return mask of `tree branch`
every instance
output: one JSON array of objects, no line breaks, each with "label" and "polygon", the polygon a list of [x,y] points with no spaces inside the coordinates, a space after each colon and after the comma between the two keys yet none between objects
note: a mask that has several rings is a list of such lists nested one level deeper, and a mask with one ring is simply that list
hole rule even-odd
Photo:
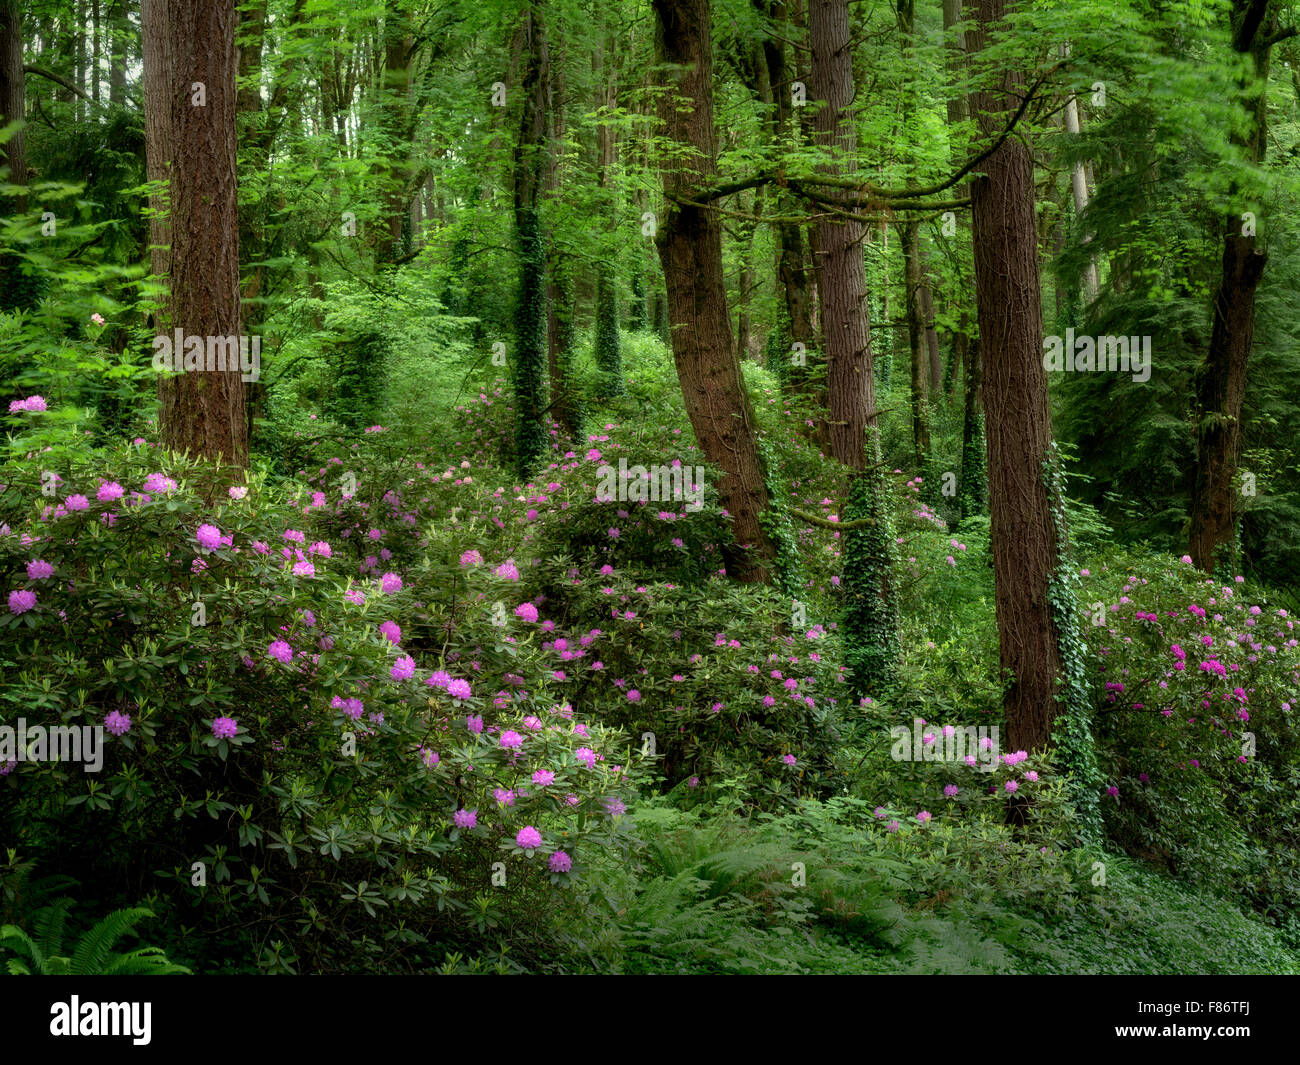
[{"label": "tree branch", "polygon": [[875,519],[863,518],[845,522],[833,522],[814,514],[792,507],[787,507],[789,513],[812,525],[834,530],[847,530],[876,525]]},{"label": "tree branch", "polygon": [[53,72],[46,69],[32,65],[24,65],[23,72],[33,74],[47,79],[74,93],[88,102],[100,106],[104,106],[96,101],[73,83]]}]

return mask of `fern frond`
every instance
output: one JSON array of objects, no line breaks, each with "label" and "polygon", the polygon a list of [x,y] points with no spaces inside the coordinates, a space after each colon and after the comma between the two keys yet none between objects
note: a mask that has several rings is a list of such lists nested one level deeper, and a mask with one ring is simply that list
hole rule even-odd
[{"label": "fern frond", "polygon": [[32,927],[39,939],[42,950],[47,955],[58,955],[61,951],[68,913],[75,903],[73,899],[68,897],[61,897],[36,912],[32,920]]},{"label": "fern frond", "polygon": [[31,962],[36,974],[44,974],[46,966],[46,958],[40,947],[32,937],[22,929],[14,925],[5,925],[0,930],[0,946],[6,946],[21,957],[25,957]]},{"label": "fern frond", "polygon": [[116,954],[103,971],[103,975],[191,975],[193,971],[184,966],[173,963],[167,958],[161,947],[143,947],[127,954]]},{"label": "fern frond", "polygon": [[135,924],[143,918],[155,916],[149,909],[141,907],[116,910],[105,917],[83,936],[78,943],[71,960],[71,972],[76,975],[95,975],[100,974],[112,955],[115,943],[124,935],[134,930]]}]

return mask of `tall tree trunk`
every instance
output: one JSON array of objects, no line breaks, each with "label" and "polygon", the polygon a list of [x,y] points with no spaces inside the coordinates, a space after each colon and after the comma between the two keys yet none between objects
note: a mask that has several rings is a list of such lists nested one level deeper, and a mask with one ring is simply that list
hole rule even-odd
[{"label": "tall tree trunk", "polygon": [[[108,15],[110,42],[109,101],[111,106],[122,106],[125,102],[127,49],[130,27],[126,15],[126,0],[111,0]],[[142,0],[142,5],[148,0]]]},{"label": "tall tree trunk", "polygon": [[[76,27],[74,31],[75,62],[74,83],[84,94],[86,90],[88,69],[87,63],[86,0],[76,0],[75,11]],[[87,108],[82,95],[73,95],[73,113],[76,121],[80,122],[86,115]]]},{"label": "tall tree trunk", "polygon": [[[551,411],[556,422],[569,438],[576,440],[581,433],[582,419],[581,406],[572,367],[576,339],[574,287],[570,259],[553,240],[548,243],[548,362]],[[566,167],[559,153],[566,134],[567,87],[562,56],[559,41],[547,67],[550,76],[546,166],[546,188],[549,195],[558,194]]]},{"label": "tall tree trunk", "polygon": [[[26,186],[29,178],[26,156],[25,107],[26,102],[23,69],[23,17],[19,0],[0,0],[0,129],[17,123],[17,129],[4,144],[0,144],[0,171],[9,170],[7,175],[0,173],[0,180],[16,186]],[[28,275],[22,258],[14,252],[0,252],[0,312],[27,309],[39,301],[40,285]],[[21,193],[13,196],[0,196],[0,214],[23,214],[28,208],[27,196]]]},{"label": "tall tree trunk", "polygon": [[[162,434],[166,447],[235,467],[247,467],[248,447],[244,391],[237,355],[240,329],[236,138],[236,0],[210,0],[200,5],[188,0],[167,0],[172,79],[169,86],[171,154],[171,323],[187,337],[205,338],[205,355],[222,355],[210,345],[212,338],[235,338],[233,368],[188,369],[173,379],[175,402],[162,419]],[[198,106],[194,85],[202,85],[203,105]]]},{"label": "tall tree trunk", "polygon": [[[816,346],[810,314],[810,300],[803,229],[795,223],[779,222],[774,227],[777,242],[778,270],[791,342],[800,342],[810,349]],[[787,67],[784,37],[788,30],[785,0],[757,0],[758,6],[765,11],[774,24],[774,34],[765,38],[761,47],[766,76],[761,83],[767,88],[767,98],[762,102],[771,104],[771,126],[769,134],[774,143],[779,143],[788,137],[791,129],[792,97],[792,80]],[[778,216],[793,214],[793,199],[787,194],[778,192],[772,208]]]},{"label": "tall tree trunk", "polygon": [[[242,9],[239,24],[239,37],[244,42],[239,48],[239,80],[236,103],[239,140],[245,151],[244,162],[248,170],[261,174],[268,166],[271,136],[260,90],[263,45],[267,19],[267,0],[254,0]],[[262,315],[255,310],[264,291],[266,270],[263,251],[266,212],[260,203],[245,202],[242,196],[239,206],[241,271],[244,276],[241,303],[241,333],[261,334],[260,322],[255,322],[249,330],[249,315],[261,320]],[[260,415],[265,393],[264,383],[248,382],[246,397],[247,430],[251,439],[255,419]]]},{"label": "tall tree trunk", "polygon": [[983,512],[987,501],[986,456],[981,371],[980,342],[961,333],[958,339],[965,339],[963,414],[961,464],[956,502],[961,522]]},{"label": "tall tree trunk", "polygon": [[[1013,678],[1004,699],[1010,749],[1041,750],[1049,743],[1052,721],[1057,713],[1056,690],[1062,661],[1057,621],[1049,597],[1049,584],[1058,561],[1058,542],[1044,470],[1052,439],[1047,379],[1042,359],[1042,318],[1034,198],[1034,163],[1028,147],[1017,137],[1008,137],[981,165],[982,175],[971,182],[977,305],[983,367],[995,598],[1001,665]],[[1001,75],[997,89],[977,92],[970,103],[983,135],[989,139],[1002,130],[1024,87],[1022,76],[1008,70]],[[1005,18],[1005,0],[971,0],[978,26],[970,32],[973,52],[985,47],[992,28]]]},{"label": "tall tree trunk", "polygon": [[[869,420],[874,424],[874,386],[872,377],[863,246],[864,224],[822,216],[817,225],[817,252],[820,262],[825,349],[829,365],[829,425],[832,456],[856,470],[865,467],[865,429]],[[854,95],[848,12],[846,0],[810,0],[808,12],[812,59],[810,97],[826,103],[816,113],[815,130],[818,143],[836,155],[826,171],[837,176],[853,172],[856,141],[848,111]]]},{"label": "tall tree trunk", "polygon": [[[740,221],[737,243],[737,254],[740,261],[738,296],[736,341],[738,358],[742,361],[751,357],[751,320],[750,311],[752,292],[755,286],[754,247],[757,223],[753,218]],[[752,206],[752,213],[756,219],[762,216],[763,192],[761,186],[756,192]]]},{"label": "tall tree trunk", "polygon": [[910,362],[910,394],[914,465],[918,471],[927,470],[930,456],[929,384],[929,370],[925,336],[926,330],[921,308],[920,293],[922,282],[919,249],[919,222],[905,219],[898,227],[904,262],[905,297],[904,312],[909,342]]},{"label": "tall tree trunk", "polygon": [[98,104],[100,100],[100,80],[99,73],[101,53],[101,0],[92,0],[91,10],[92,32],[92,41],[90,65],[90,89],[92,100]]},{"label": "tall tree trunk", "polygon": [[9,170],[8,183],[16,185],[26,185],[28,178],[25,130],[21,124],[25,122],[25,87],[23,69],[22,0],[0,0],[0,125],[7,126],[16,122],[21,125],[5,144],[0,145],[0,166],[7,166]]},{"label": "tall tree trunk", "polygon": [[[1221,565],[1235,569],[1238,507],[1237,473],[1241,439],[1241,418],[1249,357],[1253,341],[1256,292],[1265,268],[1266,254],[1257,249],[1253,226],[1247,234],[1240,213],[1230,213],[1225,219],[1221,278],[1214,296],[1212,333],[1205,361],[1197,371],[1194,422],[1196,457],[1189,527],[1189,550],[1195,566],[1209,573]],[[1277,32],[1277,10],[1268,0],[1235,0],[1231,14],[1233,51],[1250,59],[1254,78],[1242,85],[1243,103],[1249,119],[1245,133],[1232,133],[1232,142],[1247,161],[1257,165],[1264,161],[1267,138],[1267,88],[1273,35]]]},{"label": "tall tree trunk", "polygon": [[[141,0],[144,111],[146,150],[146,176],[149,183],[162,183],[163,189],[149,196],[150,274],[165,284],[170,272],[170,249],[169,192],[166,186],[171,176],[172,143],[171,134],[171,98],[173,94],[173,79],[168,21],[168,0]],[[167,296],[153,315],[155,335],[165,335],[168,331]],[[165,377],[160,380],[159,391],[164,419],[171,417],[168,407],[173,403],[171,381]]]},{"label": "tall tree trunk", "polygon": [[[1075,225],[1078,226],[1089,199],[1086,170],[1082,160],[1076,160],[1071,167],[1071,184],[1074,212]],[[1067,135],[1073,138],[1079,137],[1081,132],[1077,97],[1072,93],[1068,96],[1064,112],[1064,124]],[[1097,299],[1099,291],[1099,277],[1096,261],[1090,257],[1084,275],[1085,297],[1090,304]],[[1063,58],[1069,57],[1070,45],[1062,45]]]},{"label": "tall tree trunk", "polygon": [[[599,388],[604,397],[621,396],[626,389],[622,369],[619,318],[618,282],[615,255],[606,255],[596,265],[596,320],[594,344],[594,358],[600,374]],[[617,216],[616,198],[618,194],[613,187],[613,169],[616,157],[616,136],[614,127],[608,122],[601,121],[597,128],[597,150],[598,183],[607,209],[612,216]],[[612,39],[601,38],[600,66],[604,72],[602,105],[611,111],[617,107],[617,89],[615,84],[613,63],[614,45]]]},{"label": "tall tree trunk", "polygon": [[410,171],[410,153],[414,124],[414,114],[410,98],[411,68],[415,48],[408,16],[395,0],[391,0],[386,9],[383,36],[383,71],[381,81],[380,127],[390,145],[384,155],[383,183],[384,214],[381,226],[380,245],[377,249],[377,263],[390,263],[408,251],[405,222],[408,215],[408,182]]},{"label": "tall tree trunk", "polygon": [[708,461],[724,471],[718,495],[733,521],[734,541],[723,548],[728,574],[742,581],[769,581],[776,547],[758,520],[769,504],[765,473],[758,454],[754,416],[733,346],[722,265],[721,228],[718,212],[686,202],[715,175],[716,159],[712,87],[713,68],[710,0],[651,0],[656,16],[656,53],[664,89],[657,106],[667,139],[679,150],[663,165],[666,212],[655,239],[666,279],[674,358],[686,407],[696,437]]},{"label": "tall tree trunk", "polygon": [[[855,470],[844,515],[847,521],[866,523],[843,533],[844,652],[852,694],[860,698],[870,693],[878,696],[893,684],[900,652],[896,587],[894,583],[894,540],[890,523],[876,414],[863,244],[866,227],[857,221],[821,219],[817,226],[817,249],[821,264],[819,287],[828,371],[830,440],[833,457]],[[856,143],[849,108],[855,96],[848,0],[809,0],[808,24],[811,59],[810,97],[823,102],[815,118],[816,141],[831,153],[830,174],[852,173]]]},{"label": "tall tree trunk", "polygon": [[933,292],[930,283],[924,230],[919,230],[917,243],[918,275],[917,295],[919,315],[929,362],[930,396],[932,402],[937,402],[942,393],[943,381],[943,368],[935,319]]},{"label": "tall tree trunk", "polygon": [[515,458],[517,473],[526,480],[541,458],[547,443],[544,395],[546,358],[546,256],[539,211],[547,126],[549,77],[547,44],[538,3],[530,3],[524,14],[523,66],[520,82],[524,105],[514,162],[514,216],[519,255],[520,276],[515,315],[515,351],[511,364],[514,387],[516,431]]},{"label": "tall tree trunk", "polygon": [[[909,302],[906,313],[911,341],[911,330],[915,329],[920,342],[919,357],[925,363],[929,378],[927,396],[936,401],[942,387],[942,371],[937,334],[934,328],[933,299],[927,276],[927,257],[919,222],[904,222],[913,226],[904,243],[905,273]],[[904,70],[915,72],[918,68],[915,49],[915,0],[897,0],[896,12],[899,25]],[[917,139],[911,128],[918,108],[916,77],[912,73],[903,85],[902,118],[905,135],[911,142]],[[907,156],[909,167],[916,169],[915,151],[908,150]],[[918,349],[913,341],[913,362],[918,360]]]},{"label": "tall tree trunk", "polygon": [[[955,29],[962,19],[962,0],[942,0],[942,16],[945,33],[946,64],[950,77],[954,83],[964,76],[967,65],[965,32]],[[953,342],[954,372],[949,386],[955,394],[958,369],[969,366],[972,355],[974,324],[970,309],[970,299],[957,298],[958,320]],[[953,91],[946,98],[947,117],[950,129],[957,130],[969,119],[969,99],[963,92]],[[956,282],[959,298],[966,295],[966,274],[964,269],[959,271]],[[969,215],[964,211],[957,214],[958,233],[969,230]],[[953,161],[958,166],[964,161],[965,149],[959,142],[954,144]],[[963,181],[954,191],[958,197],[968,192],[968,184]],[[974,427],[963,424],[963,440],[970,439]],[[973,414],[979,410],[979,403],[965,405],[965,412]],[[979,432],[979,453],[983,451],[982,428]],[[980,458],[980,484],[983,485],[983,466]],[[983,493],[982,486],[978,494],[982,501]]]}]

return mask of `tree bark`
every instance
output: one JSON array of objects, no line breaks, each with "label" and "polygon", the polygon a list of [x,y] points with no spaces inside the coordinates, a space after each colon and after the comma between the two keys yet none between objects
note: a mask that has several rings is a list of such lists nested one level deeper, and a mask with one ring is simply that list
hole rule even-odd
[{"label": "tree bark", "polygon": [[[832,456],[856,470],[866,466],[865,431],[868,422],[874,423],[874,384],[872,375],[863,245],[865,230],[861,222],[823,217],[817,224],[817,250],[820,257],[821,291],[829,392],[829,432]],[[846,0],[810,0],[808,10],[809,34],[812,59],[809,97],[823,102],[814,119],[816,141],[836,155],[826,170],[839,176],[853,172],[856,140],[848,111],[854,94],[848,10]]]},{"label": "tree bark", "polygon": [[754,416],[733,346],[722,266],[721,225],[716,211],[686,202],[706,184],[717,167],[712,88],[712,32],[709,0],[651,0],[656,16],[656,54],[665,86],[657,107],[668,138],[679,150],[664,167],[664,193],[669,206],[655,238],[666,280],[674,359],[691,425],[708,461],[724,471],[718,493],[733,522],[734,544],[726,544],[723,553],[729,575],[741,581],[768,582],[776,548],[758,520],[769,504],[765,475],[758,453]]},{"label": "tree bark", "polygon": [[[23,68],[23,16],[20,0],[0,0],[0,119],[0,125],[6,126],[15,122],[25,123],[25,88]],[[0,145],[0,165],[9,167],[9,184],[26,185],[28,180],[25,129],[21,127],[5,144]]]},{"label": "tree bark", "polygon": [[[236,0],[210,0],[200,5],[188,0],[167,0],[172,77],[168,93],[172,155],[171,190],[171,323],[187,337],[240,337],[236,136]],[[162,419],[162,434],[166,447],[234,467],[247,467],[248,445],[243,384],[237,358],[233,369],[188,370],[172,379],[175,401]],[[202,107],[195,102],[194,85],[202,84],[205,97]]]},{"label": "tree bark", "polygon": [[[1012,677],[1004,702],[1009,749],[1037,750],[1047,746],[1057,707],[1055,696],[1061,666],[1060,635],[1047,590],[1058,560],[1058,544],[1043,466],[1052,441],[1047,379],[1042,359],[1042,317],[1034,202],[1034,163],[1028,147],[1015,137],[1006,139],[980,166],[984,174],[971,182],[978,320],[981,340],[996,611],[1001,665]],[[1025,85],[1019,73],[1004,71],[996,88],[975,93],[970,104],[985,138],[1002,130]],[[979,26],[971,32],[973,50],[982,49],[1006,12],[1005,0],[971,0],[971,10]]]},{"label": "tree bark", "polygon": [[[869,693],[878,696],[894,684],[900,652],[896,588],[894,584],[894,548],[877,424],[863,244],[867,230],[861,222],[821,218],[816,226],[822,325],[828,362],[829,428],[832,455],[853,470],[844,517],[865,525],[844,531],[842,569],[844,653],[852,694],[858,699]],[[833,155],[827,172],[840,175],[853,172],[856,143],[849,109],[855,96],[848,0],[808,0],[808,26],[811,55],[810,98],[823,102],[814,120],[815,139]]]}]

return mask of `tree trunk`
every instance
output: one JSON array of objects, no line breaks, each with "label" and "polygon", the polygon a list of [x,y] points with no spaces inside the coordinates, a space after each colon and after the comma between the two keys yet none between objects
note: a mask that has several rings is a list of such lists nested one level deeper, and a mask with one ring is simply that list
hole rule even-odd
[{"label": "tree trunk", "polygon": [[[971,182],[978,320],[981,340],[996,611],[1001,665],[1013,678],[1004,699],[1009,749],[1042,750],[1048,743],[1057,705],[1055,697],[1061,665],[1060,634],[1047,591],[1058,560],[1058,542],[1044,470],[1052,439],[1047,379],[1042,359],[1042,320],[1034,198],[1034,163],[1029,149],[1018,137],[1009,137],[979,166],[984,175]],[[993,137],[1003,128],[1024,87],[1022,76],[1007,70],[996,90],[976,92],[970,103],[984,137]],[[1005,0],[973,0],[972,9],[979,26],[971,31],[973,51],[983,48],[992,27],[1004,19]]]},{"label": "tree trunk", "polygon": [[[600,374],[599,388],[603,397],[621,396],[625,391],[619,328],[618,285],[615,255],[606,255],[595,265],[596,281],[596,320],[594,344],[594,358]],[[617,215],[616,192],[612,187],[616,150],[615,130],[607,121],[597,125],[598,181],[607,211],[613,216]],[[612,66],[614,44],[612,40],[601,39],[600,65],[604,73],[603,106],[611,110],[617,107],[617,94]]]},{"label": "tree trunk", "polygon": [[898,227],[904,260],[905,284],[905,301],[904,316],[906,321],[910,355],[910,394],[914,465],[918,472],[927,470],[930,454],[929,393],[929,368],[926,350],[925,323],[922,315],[920,298],[921,280],[921,266],[919,252],[919,225],[916,221],[906,220]]},{"label": "tree trunk", "polygon": [[[168,23],[168,0],[142,0],[141,8],[144,112],[146,143],[146,177],[151,184],[169,182],[172,153],[171,132],[171,102],[173,81]],[[150,273],[165,284],[170,271],[170,225],[168,213],[169,194],[165,190],[149,197]],[[168,331],[167,297],[163,297],[162,304],[154,313],[155,335],[165,335]],[[169,379],[161,378],[159,389],[165,417],[172,390]]]},{"label": "tree trunk", "polygon": [[[0,125],[6,126],[14,122],[25,123],[25,88],[23,66],[22,8],[19,0],[0,0],[0,120]],[[5,144],[0,145],[0,165],[9,167],[8,183],[16,185],[26,185],[28,180],[25,128],[21,125]]]},{"label": "tree trunk", "polygon": [[[1197,453],[1189,525],[1189,550],[1195,566],[1209,573],[1221,565],[1236,569],[1237,506],[1239,498],[1236,482],[1241,439],[1241,415],[1255,321],[1255,296],[1268,257],[1257,248],[1253,228],[1248,236],[1238,213],[1226,216],[1221,277],[1214,298],[1212,332],[1206,358],[1196,375],[1196,403],[1193,418]],[[1277,28],[1277,13],[1267,0],[1234,0],[1232,15],[1232,47],[1239,55],[1250,57],[1254,78],[1242,86],[1249,120],[1245,133],[1233,133],[1231,140],[1248,162],[1258,165],[1264,161],[1267,138],[1266,90],[1269,78],[1271,39]]]},{"label": "tree trunk", "polygon": [[[792,393],[807,392],[819,364],[806,358],[817,346],[812,326],[808,274],[802,226],[788,222],[777,222],[773,225],[776,274],[783,300],[780,335],[783,350],[772,353],[783,359],[785,385]],[[773,25],[772,33],[763,39],[760,55],[755,56],[756,88],[761,102],[768,107],[769,122],[768,137],[777,147],[788,138],[791,126],[793,80],[788,73],[784,38],[789,31],[785,0],[754,0],[755,6]],[[794,214],[795,202],[787,192],[777,189],[773,199],[773,212],[779,216]],[[796,343],[804,345],[802,365],[792,359]]]},{"label": "tree trunk", "polygon": [[[844,515],[847,521],[867,523],[843,533],[844,654],[853,696],[880,695],[894,684],[900,652],[897,595],[894,583],[894,546],[877,424],[863,245],[866,227],[857,221],[821,219],[817,226],[817,247],[821,263],[819,287],[828,371],[830,444],[833,456],[854,470]],[[811,58],[810,97],[823,102],[815,118],[815,139],[833,154],[828,172],[842,175],[854,170],[855,138],[849,108],[855,96],[848,0],[809,0],[808,23]]]},{"label": "tree trunk", "polygon": [[109,9],[108,18],[110,38],[109,103],[113,106],[122,106],[125,102],[127,44],[130,30],[126,15],[125,0],[112,0]]},{"label": "tree trunk", "polygon": [[[249,460],[244,391],[238,357],[240,327],[236,141],[236,0],[210,0],[200,5],[188,0],[170,0],[167,4],[172,76],[168,94],[172,156],[171,190],[171,323],[187,337],[205,338],[205,368],[187,370],[173,379],[175,403],[164,411],[161,427],[165,446],[228,466],[246,467]],[[230,347],[211,342],[234,337],[235,366],[229,369]],[[196,103],[194,85],[201,85],[205,97],[202,107]],[[221,354],[227,368],[215,368]]]},{"label": "tree trunk", "polygon": [[[267,0],[255,0],[245,6],[240,15],[239,36],[244,42],[239,48],[239,84],[236,102],[239,142],[244,148],[244,163],[249,170],[260,172],[267,167],[271,144],[268,117],[264,110],[260,87],[263,44],[267,19]],[[260,323],[249,329],[249,314],[262,318],[255,310],[265,287],[266,266],[262,263],[266,212],[259,204],[243,202],[242,196],[239,206],[241,268],[244,275],[241,303],[241,333],[261,335]],[[265,396],[265,385],[261,381],[248,383],[246,398],[247,431],[251,439],[254,423],[261,411]]]},{"label": "tree trunk", "polygon": [[929,362],[929,379],[931,401],[936,403],[942,392],[943,367],[935,321],[933,293],[929,283],[928,262],[923,231],[919,230],[917,242],[918,274],[917,283],[918,311]]},{"label": "tree trunk", "polygon": [[92,0],[91,8],[92,40],[90,64],[90,91],[92,99],[96,104],[100,102],[100,80],[99,73],[101,54],[101,0]]},{"label": "tree trunk", "polygon": [[377,255],[377,263],[390,263],[408,250],[405,221],[408,215],[408,180],[410,169],[409,156],[414,125],[414,114],[410,99],[411,72],[414,44],[409,21],[396,2],[390,2],[386,9],[383,36],[383,67],[379,124],[389,144],[384,163],[383,184],[384,212]]},{"label": "tree trunk", "polygon": [[[86,91],[88,68],[87,63],[86,0],[77,0],[75,11],[76,28],[74,34],[75,62],[74,85],[84,93]],[[79,122],[86,116],[87,107],[82,96],[74,94],[73,103],[74,121]]]},{"label": "tree trunk", "polygon": [[[572,361],[576,339],[574,290],[570,259],[551,241],[548,247],[548,364],[552,416],[562,431],[575,441],[581,432],[582,414],[572,369]],[[548,193],[556,194],[562,183],[562,162],[559,153],[566,131],[566,83],[564,78],[563,59],[557,42],[557,53],[547,67],[550,76],[547,141],[546,186]]]},{"label": "tree trunk", "polygon": [[758,453],[754,416],[733,346],[722,265],[721,228],[718,212],[679,201],[691,198],[714,174],[716,162],[712,88],[712,33],[709,0],[651,0],[656,16],[656,53],[666,89],[657,104],[667,139],[681,150],[663,165],[666,214],[655,239],[666,279],[674,358],[686,407],[695,435],[708,461],[724,471],[719,490],[721,502],[732,518],[734,541],[723,548],[728,574],[742,581],[769,581],[776,548],[758,520],[769,504],[765,475]]},{"label": "tree trunk", "polygon": [[[1088,203],[1088,182],[1083,160],[1076,160],[1071,166],[1071,185],[1073,201],[1075,226],[1079,226],[1081,217]],[[1064,111],[1064,124],[1067,135],[1077,138],[1081,132],[1077,99],[1074,94],[1069,94]],[[1085,296],[1089,304],[1096,300],[1099,292],[1099,277],[1096,262],[1090,256],[1085,272],[1084,280]],[[1068,58],[1071,47],[1067,44],[1062,46],[1063,58]]]},{"label": "tree trunk", "polygon": [[956,503],[961,522],[983,512],[987,501],[986,454],[982,390],[980,345],[978,341],[962,336],[966,341],[964,363],[965,367],[961,465]]},{"label": "tree trunk", "polygon": [[[958,368],[969,366],[972,357],[974,324],[970,309],[971,300],[967,296],[966,272],[962,268],[955,282],[958,312],[958,321],[953,343],[954,371],[950,384],[950,395],[955,395]],[[962,0],[942,0],[946,50],[946,64],[951,78],[955,83],[965,76],[967,65],[967,45],[965,32],[955,28],[962,20]],[[947,118],[950,127],[959,127],[970,118],[969,98],[961,92],[953,92],[946,100]],[[974,426],[963,424],[963,440],[978,434],[980,451],[984,448],[982,428],[976,434]],[[955,167],[964,162],[966,150],[960,143],[955,143],[952,156]],[[969,229],[970,217],[965,211],[957,212],[958,233]],[[957,198],[968,192],[968,182],[962,182],[953,191]],[[979,411],[979,402],[965,407],[966,415]],[[983,491],[981,487],[980,497],[982,509]],[[982,485],[982,458],[980,462]]]},{"label": "tree trunk", "polygon": [[[863,251],[864,229],[863,223],[823,217],[817,224],[817,252],[820,257],[821,293],[826,354],[829,366],[829,431],[832,456],[856,470],[866,466],[864,435],[869,419],[874,425],[874,385],[872,375]],[[817,111],[814,128],[817,142],[836,155],[826,172],[839,176],[853,172],[856,141],[848,110],[854,94],[848,12],[846,0],[809,0],[809,35],[812,57],[810,97],[826,103]]]},{"label": "tree trunk", "polygon": [[514,215],[520,272],[515,317],[515,349],[511,363],[515,400],[515,461],[518,474],[526,480],[545,452],[547,441],[544,406],[544,377],[546,362],[546,311],[545,248],[538,209],[546,139],[549,81],[547,43],[537,4],[532,2],[524,12],[524,55],[520,83],[524,106],[514,162]]}]

